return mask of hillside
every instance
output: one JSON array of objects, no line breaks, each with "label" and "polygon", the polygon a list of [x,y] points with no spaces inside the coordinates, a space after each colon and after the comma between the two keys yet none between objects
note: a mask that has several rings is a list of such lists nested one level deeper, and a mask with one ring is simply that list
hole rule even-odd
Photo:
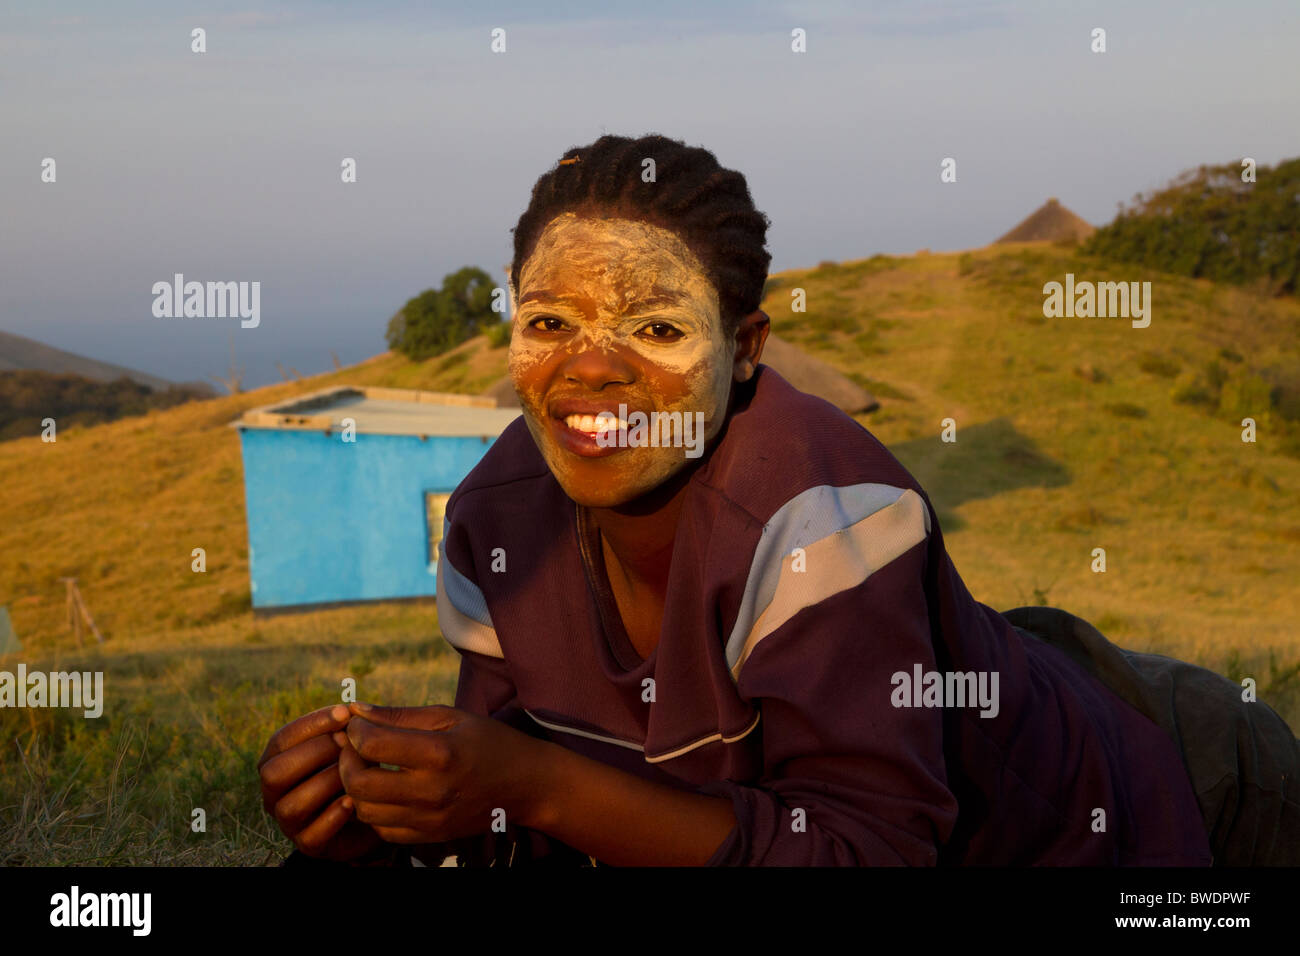
[{"label": "hillside", "polygon": [[[1284,570],[1277,562],[1297,554],[1275,546],[1300,540],[1300,508],[1294,508],[1300,462],[1284,455],[1267,427],[1254,447],[1238,441],[1238,428],[1170,398],[1176,376],[1228,352],[1261,369],[1297,359],[1300,304],[1176,277],[1156,283],[1155,319],[1147,330],[1103,320],[1044,320],[1040,284],[1067,271],[1107,276],[1048,246],[998,246],[967,254],[875,259],[774,276],[765,305],[779,334],[840,369],[881,398],[882,409],[863,421],[908,464],[948,518],[944,525],[976,596],[995,606],[1030,600],[1054,567],[1062,573],[1050,596],[1095,615],[1116,614],[1107,594],[1135,603],[1116,634],[1184,640],[1235,607],[1300,611],[1273,591]],[[90,428],[61,430],[57,445],[26,438],[0,445],[0,601],[12,605],[15,628],[32,647],[54,641],[65,629],[59,576],[76,575],[103,628],[125,641],[225,619],[249,605],[238,432],[226,426],[247,408],[342,383],[476,392],[503,373],[505,354],[479,337],[436,359],[414,364],[390,352],[347,369]],[[1131,550],[1103,593],[1060,552],[1082,545],[1057,527],[1078,511],[1096,512],[1093,533]],[[1291,642],[1290,620],[1263,617],[1251,628],[1254,642]],[[966,429],[957,449],[930,440],[948,415]],[[808,290],[810,313],[792,316],[784,289],[797,283]],[[189,551],[206,545],[210,571],[199,579],[189,571]],[[1177,582],[1160,578],[1172,555],[1183,555]],[[1224,556],[1248,549],[1254,557],[1239,567],[1223,567]],[[1106,378],[1097,383],[1075,371],[1084,367]]]},{"label": "hillside", "polygon": [[78,375],[95,381],[108,382],[124,377],[154,389],[162,390],[175,383],[156,376],[68,352],[16,334],[0,331],[0,371],[27,370]]},{"label": "hillside", "polygon": [[[972,595],[998,610],[1043,602],[1078,613],[1122,646],[1176,656],[1257,681],[1263,698],[1300,727],[1300,591],[1300,439],[1285,385],[1300,361],[1300,302],[1209,281],[1153,274],[1152,323],[1138,330],[1125,320],[1044,319],[1042,285],[1069,272],[1098,282],[1139,277],[1054,243],[1009,243],[958,254],[868,259],[773,275],[763,307],[782,336],[842,371],[880,400],[880,410],[860,418],[916,476],[935,504],[950,552]],[[56,712],[0,713],[4,738],[41,727],[51,749],[44,757],[53,789],[86,754],[92,810],[119,754],[154,788],[138,798],[137,816],[104,823],[102,847],[129,830],[148,842],[132,859],[256,860],[286,846],[263,819],[248,773],[270,727],[337,698],[340,678],[356,676],[362,697],[405,703],[452,699],[457,659],[437,639],[432,606],[391,604],[254,620],[251,616],[239,437],[228,424],[247,408],[339,383],[479,392],[503,374],[505,353],[480,338],[420,365],[388,353],[349,369],[92,427],[61,430],[56,445],[25,438],[0,445],[0,604],[8,605],[30,667],[89,665],[105,670],[112,706],[94,728]],[[35,802],[8,832],[10,859],[64,859],[82,844]],[[228,821],[222,835],[173,847],[167,807],[198,801]],[[74,576],[108,643],[78,650],[68,634],[61,576]],[[12,748],[0,760],[0,778],[23,779]],[[1258,421],[1258,443],[1240,441],[1243,409]],[[26,842],[28,832],[64,832],[51,848]],[[805,288],[810,311],[792,315],[790,289]],[[1089,571],[1095,546],[1107,549],[1107,573]],[[207,574],[189,570],[195,547],[207,549]],[[939,442],[940,422],[955,419],[958,442]]]}]

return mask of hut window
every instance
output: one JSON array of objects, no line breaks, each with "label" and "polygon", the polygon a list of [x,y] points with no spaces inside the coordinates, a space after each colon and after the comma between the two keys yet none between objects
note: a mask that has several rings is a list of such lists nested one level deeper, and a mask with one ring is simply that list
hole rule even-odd
[{"label": "hut window", "polygon": [[431,572],[436,570],[438,558],[438,545],[443,535],[444,519],[446,507],[450,494],[441,492],[425,492],[428,548],[428,565]]}]

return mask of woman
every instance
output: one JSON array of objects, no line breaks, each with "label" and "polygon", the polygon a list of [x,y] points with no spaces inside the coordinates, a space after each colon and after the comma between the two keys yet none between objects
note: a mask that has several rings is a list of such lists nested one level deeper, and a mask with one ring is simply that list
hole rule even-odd
[{"label": "woman", "polygon": [[463,659],[455,707],[325,709],[282,728],[260,761],[266,807],[309,857],[386,862],[405,846],[429,864],[455,852],[463,863],[596,862],[617,865],[915,864],[1209,865],[1211,828],[1179,745],[1133,693],[1127,700],[1106,685],[1064,612],[1020,608],[1020,627],[970,596],[948,557],[932,503],[910,474],[870,433],[828,403],[797,391],[759,361],[770,323],[759,307],[767,272],[766,217],[754,208],[743,175],[720,168],[712,153],[661,137],[602,137],[541,176],[516,230],[512,282],[517,303],[508,364],[524,411],[450,497],[438,568],[439,626]]}]

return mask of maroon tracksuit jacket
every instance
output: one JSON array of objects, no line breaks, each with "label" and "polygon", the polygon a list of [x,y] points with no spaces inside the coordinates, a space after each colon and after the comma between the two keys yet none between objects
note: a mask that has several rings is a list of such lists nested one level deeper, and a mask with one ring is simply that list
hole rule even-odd
[{"label": "maroon tracksuit jacket", "polygon": [[[971,597],[949,558],[934,509],[915,479],[871,433],[828,403],[798,391],[762,365],[743,390],[722,438],[694,467],[676,535],[661,640],[648,660],[641,660],[623,631],[592,530],[552,476],[521,419],[511,424],[450,498],[438,565],[438,610],[442,634],[463,656],[456,707],[502,719],[533,734],[645,778],[732,800],[739,823],[710,860],[714,865],[1033,864],[1064,865],[1210,865],[1208,837],[1179,750],[1157,726],[1054,648],[1020,633],[1000,614]],[[560,859],[575,852],[541,835],[513,831],[524,860]],[[500,852],[500,839],[478,840],[460,844],[460,853]]]}]

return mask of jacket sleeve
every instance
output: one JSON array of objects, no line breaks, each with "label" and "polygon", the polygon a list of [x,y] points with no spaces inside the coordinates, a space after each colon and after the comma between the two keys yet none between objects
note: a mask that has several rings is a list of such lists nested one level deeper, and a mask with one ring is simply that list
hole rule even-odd
[{"label": "jacket sleeve", "polygon": [[[490,616],[485,597],[474,581],[473,565],[465,535],[453,533],[450,519],[444,526],[444,538],[439,544],[439,560],[437,570],[437,601],[439,626],[444,638],[460,654],[460,668],[454,707],[501,721],[530,736],[541,737],[537,727],[524,710]],[[508,866],[571,865],[588,862],[589,858],[537,831],[507,823],[506,831],[467,837],[441,845],[463,866]]]},{"label": "jacket sleeve", "polygon": [[[505,660],[460,650],[461,660],[455,703],[458,709],[496,719],[532,736],[538,736],[531,720],[520,705]],[[504,833],[489,832],[452,841],[443,845],[447,854],[455,855],[459,866],[477,867],[496,866],[524,866],[558,862],[569,848],[542,833],[508,823]]]},{"label": "jacket sleeve", "polygon": [[531,731],[531,722],[518,702],[516,689],[483,592],[478,585],[472,545],[462,527],[453,521],[450,514],[444,521],[444,534],[438,545],[437,584],[437,604],[439,627],[443,637],[460,655],[461,661],[454,705],[459,709],[500,720],[526,732]]},{"label": "jacket sleeve", "polygon": [[[759,709],[763,759],[762,779],[741,783],[725,779],[704,785],[699,792],[731,798],[739,824],[717,850],[708,865],[936,865],[939,848],[954,828],[958,803],[946,784],[941,707],[915,707],[910,684],[918,672],[936,671],[925,583],[930,506],[914,492],[892,489],[861,511],[842,515],[830,533],[764,554],[757,554],[751,580],[761,575],[763,560],[780,564],[779,581],[762,595],[737,632],[744,644],[732,669],[741,696]],[[804,515],[792,524],[810,526]]]},{"label": "jacket sleeve", "polygon": [[493,718],[536,737],[535,725],[518,702],[516,689],[510,676],[507,662],[503,659],[488,657],[469,651],[460,651],[460,667],[454,706],[459,709]]}]

